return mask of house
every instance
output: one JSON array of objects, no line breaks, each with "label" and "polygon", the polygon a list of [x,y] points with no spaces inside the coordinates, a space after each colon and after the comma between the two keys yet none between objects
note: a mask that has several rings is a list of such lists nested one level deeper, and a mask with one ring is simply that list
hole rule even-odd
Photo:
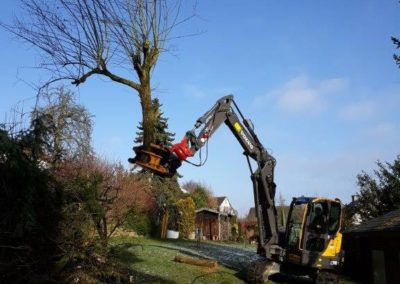
[{"label": "house", "polygon": [[[247,217],[243,221],[242,220],[240,225],[242,229],[243,234],[246,240],[250,241],[248,242],[253,242],[257,240],[258,232],[258,227],[257,229],[258,224],[257,219],[256,212],[254,207],[250,207]],[[276,206],[277,214],[277,220],[278,230],[283,231],[285,230],[286,220],[287,217],[289,212],[290,207],[288,206]]]},{"label": "house", "polygon": [[257,229],[258,224],[255,209],[253,206],[252,208],[250,208],[248,213],[245,219],[240,222],[240,226],[243,234],[244,239],[250,241],[248,242],[252,243],[257,241],[258,231],[257,232],[258,228]]},{"label": "house", "polygon": [[367,283],[400,283],[400,275],[399,271],[400,265],[400,209],[389,212],[382,216],[368,220],[357,226],[349,228],[343,232],[343,248],[345,252],[344,272],[355,279]]},{"label": "house", "polygon": [[232,234],[232,219],[236,217],[237,213],[232,206],[227,197],[223,196],[224,197],[215,197],[213,201],[214,205],[214,208],[201,208],[196,211],[196,228],[200,228],[204,239],[213,240],[221,240],[225,241],[230,239]]},{"label": "house", "polygon": [[346,223],[343,225],[348,226],[356,226],[361,224],[362,223],[362,219],[360,214],[358,212],[358,207],[359,203],[356,196],[354,195],[352,195],[352,201],[344,206],[344,214],[347,218]]},{"label": "house", "polygon": [[221,197],[213,197],[214,201],[213,203],[216,205],[216,208],[219,212],[234,216],[238,215],[237,214],[237,213],[232,206],[227,197],[223,196]]}]

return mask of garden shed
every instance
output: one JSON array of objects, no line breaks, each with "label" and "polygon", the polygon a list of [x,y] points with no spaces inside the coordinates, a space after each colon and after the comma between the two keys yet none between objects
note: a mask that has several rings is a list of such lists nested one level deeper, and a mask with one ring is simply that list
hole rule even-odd
[{"label": "garden shed", "polygon": [[346,230],[343,235],[343,248],[345,252],[344,272],[350,276],[364,283],[400,283],[400,209],[398,209],[376,218],[366,221],[360,225]]},{"label": "garden shed", "polygon": [[201,208],[196,211],[196,228],[200,228],[204,239],[213,240],[228,240],[231,236],[231,223],[230,221],[233,215],[218,211],[218,210],[207,208]]}]

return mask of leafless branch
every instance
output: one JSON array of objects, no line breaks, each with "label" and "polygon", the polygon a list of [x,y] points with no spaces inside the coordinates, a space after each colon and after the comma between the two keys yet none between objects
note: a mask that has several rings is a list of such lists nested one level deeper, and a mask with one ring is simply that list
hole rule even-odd
[{"label": "leafless branch", "polygon": [[130,62],[132,71],[136,74],[136,78],[139,82],[144,71],[148,72],[155,64],[161,52],[166,51],[165,44],[170,38],[171,31],[176,27],[186,22],[195,16],[195,12],[187,17],[181,18],[182,0],[171,1],[163,0],[60,0],[54,1],[38,0],[21,0],[25,15],[15,18],[13,24],[0,23],[1,26],[22,40],[29,43],[38,48],[43,56],[40,66],[54,73],[53,80],[64,79],[71,79],[73,84],[78,85],[84,82],[93,75],[103,75],[114,81],[128,86],[138,91],[141,83],[125,78],[110,70],[110,66],[119,66],[122,58],[126,62]]}]

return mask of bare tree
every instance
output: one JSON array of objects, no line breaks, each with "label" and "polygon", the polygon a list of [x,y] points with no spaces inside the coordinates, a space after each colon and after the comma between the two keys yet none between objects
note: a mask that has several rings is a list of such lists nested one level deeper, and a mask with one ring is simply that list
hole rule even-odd
[{"label": "bare tree", "polygon": [[16,36],[38,48],[42,57],[40,67],[50,71],[52,75],[48,83],[63,79],[69,79],[77,86],[83,83],[93,75],[105,76],[113,81],[127,86],[133,89],[138,93],[142,109],[142,120],[144,131],[144,146],[147,147],[153,140],[156,114],[152,107],[151,73],[161,53],[167,50],[166,44],[172,37],[172,29],[194,17],[194,12],[187,17],[181,17],[182,0],[56,0],[52,1],[42,0],[21,0],[26,15],[16,18],[12,25],[0,24]]},{"label": "bare tree", "polygon": [[53,165],[63,159],[81,159],[93,155],[91,144],[92,124],[92,117],[85,107],[77,103],[74,93],[61,86],[56,88],[48,88],[42,89],[38,96],[37,105],[32,114],[32,119],[41,119],[48,126],[48,131],[46,136],[47,150],[47,158]]}]

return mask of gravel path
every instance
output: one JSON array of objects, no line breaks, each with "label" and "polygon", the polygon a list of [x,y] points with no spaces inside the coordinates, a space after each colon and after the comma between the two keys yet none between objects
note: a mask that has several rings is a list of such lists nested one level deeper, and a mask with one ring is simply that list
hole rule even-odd
[{"label": "gravel path", "polygon": [[232,268],[239,271],[245,270],[250,262],[256,255],[255,248],[251,247],[246,248],[235,245],[216,243],[206,242],[202,242],[198,245],[196,242],[176,241],[178,242],[164,244],[165,246],[170,248],[175,249],[185,254],[216,260],[221,264],[227,267]]}]

